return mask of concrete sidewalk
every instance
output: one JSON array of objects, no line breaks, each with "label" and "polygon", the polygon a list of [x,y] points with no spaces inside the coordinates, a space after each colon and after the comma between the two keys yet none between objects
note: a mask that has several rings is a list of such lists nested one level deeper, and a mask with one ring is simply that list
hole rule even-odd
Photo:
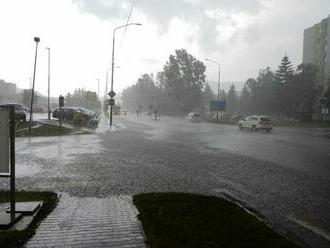
[{"label": "concrete sidewalk", "polygon": [[139,248],[146,247],[144,240],[143,231],[137,218],[138,213],[132,202],[132,197],[126,196],[116,196],[105,198],[85,198],[71,197],[65,194],[61,198],[58,206],[41,224],[37,230],[36,234],[32,238],[25,247],[117,247],[121,248],[137,247]]}]

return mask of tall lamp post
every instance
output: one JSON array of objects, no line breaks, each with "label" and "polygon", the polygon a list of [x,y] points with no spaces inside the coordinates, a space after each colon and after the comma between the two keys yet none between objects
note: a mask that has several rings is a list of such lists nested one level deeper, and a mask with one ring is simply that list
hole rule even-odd
[{"label": "tall lamp post", "polygon": [[36,67],[37,57],[38,43],[40,42],[40,38],[38,37],[34,37],[34,41],[36,42],[35,59],[34,66],[33,81],[31,93],[31,98],[30,111],[30,115],[29,130],[29,134],[31,134],[31,127],[32,123],[33,107],[34,91],[35,83],[35,79]]},{"label": "tall lamp post", "polygon": [[101,79],[97,78],[98,86],[97,97],[99,98],[100,82],[100,80]]},{"label": "tall lamp post", "polygon": [[115,33],[117,29],[123,28],[127,26],[134,25],[143,25],[139,23],[127,23],[129,24],[122,25],[115,28],[114,27],[113,34],[113,39],[112,56],[112,65],[111,69],[112,73],[111,78],[111,91],[109,92],[110,100],[110,127],[112,126],[113,120],[112,115],[113,117],[113,111],[114,99],[115,94],[113,90],[113,86],[114,72],[114,60],[115,42]]},{"label": "tall lamp post", "polygon": [[50,105],[50,48],[48,47],[45,48],[48,50],[48,119],[49,121],[51,116]]},{"label": "tall lamp post", "polygon": [[[217,62],[211,59],[206,58],[205,60],[213,63],[217,65],[218,67],[218,85],[217,100],[220,100],[220,64]],[[218,119],[218,110],[217,112],[217,121]]]}]

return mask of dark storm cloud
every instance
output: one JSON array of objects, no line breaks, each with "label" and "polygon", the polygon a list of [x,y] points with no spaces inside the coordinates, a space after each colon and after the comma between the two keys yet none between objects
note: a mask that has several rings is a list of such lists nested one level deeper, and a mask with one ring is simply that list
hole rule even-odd
[{"label": "dark storm cloud", "polygon": [[[190,24],[197,31],[190,37],[195,40],[204,51],[210,51],[218,47],[216,39],[218,33],[217,26],[219,23],[224,22],[235,26],[235,22],[231,19],[229,13],[233,13],[244,12],[252,15],[258,13],[264,6],[261,0],[174,0],[135,0],[135,11],[144,14],[150,20],[158,26],[160,33],[166,33],[173,18],[178,18]],[[99,18],[105,20],[120,19],[124,20],[132,1],[106,0],[72,0],[84,12],[93,14]],[[206,14],[210,11],[216,14],[212,15]],[[222,16],[216,15],[217,11],[222,13]],[[223,13],[228,13],[224,17]]]}]

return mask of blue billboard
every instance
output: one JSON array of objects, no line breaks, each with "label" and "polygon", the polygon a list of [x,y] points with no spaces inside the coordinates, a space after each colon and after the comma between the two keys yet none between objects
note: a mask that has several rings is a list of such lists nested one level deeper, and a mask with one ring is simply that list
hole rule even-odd
[{"label": "blue billboard", "polygon": [[225,111],[226,104],[225,101],[221,100],[213,100],[211,101],[210,102],[210,111]]}]

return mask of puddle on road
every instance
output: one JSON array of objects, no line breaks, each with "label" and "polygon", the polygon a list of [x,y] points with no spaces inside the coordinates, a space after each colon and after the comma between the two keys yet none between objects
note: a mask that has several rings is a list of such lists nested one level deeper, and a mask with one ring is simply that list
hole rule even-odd
[{"label": "puddle on road", "polygon": [[41,166],[37,164],[33,164],[26,162],[27,163],[22,162],[24,163],[18,162],[20,163],[16,163],[15,171],[16,177],[24,177],[31,176],[40,172],[41,172]]},{"label": "puddle on road", "polygon": [[16,173],[18,177],[32,176],[33,175],[43,171],[43,166],[49,166],[50,163],[54,165],[58,164],[63,168],[66,164],[78,159],[81,154],[95,154],[104,152],[104,149],[101,144],[100,137],[96,134],[88,134],[86,135],[75,135],[55,137],[42,137],[22,138],[16,139],[16,156],[17,160],[16,164]]}]

